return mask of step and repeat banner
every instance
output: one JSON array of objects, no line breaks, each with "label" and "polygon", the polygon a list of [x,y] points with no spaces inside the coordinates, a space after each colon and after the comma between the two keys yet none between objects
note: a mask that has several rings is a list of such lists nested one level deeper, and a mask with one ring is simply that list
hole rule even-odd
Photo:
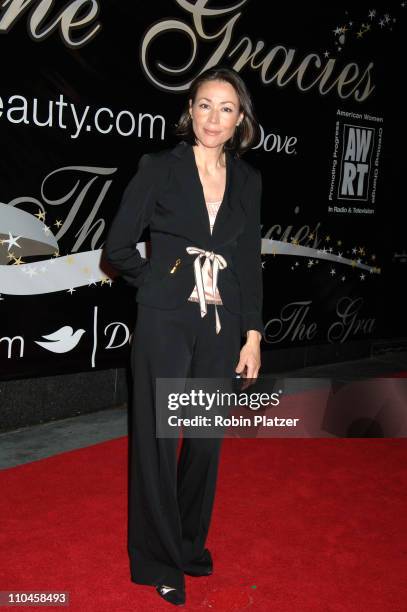
[{"label": "step and repeat banner", "polygon": [[[260,139],[244,158],[261,170],[263,178],[262,225],[262,260],[264,287],[265,350],[406,336],[402,290],[407,260],[401,189],[405,111],[402,98],[404,79],[402,56],[406,35],[405,2],[381,4],[311,3],[294,8],[286,3],[269,5],[259,0],[157,0],[151,3],[107,0],[3,0],[0,4],[0,52],[2,60],[0,88],[0,378],[7,379],[123,366],[127,360],[137,310],[134,291],[100,263],[106,233],[141,155],[176,145],[172,131],[182,111],[190,81],[205,69],[222,63],[240,72],[252,94],[261,129]],[[148,231],[140,237],[139,250],[146,254]]]}]

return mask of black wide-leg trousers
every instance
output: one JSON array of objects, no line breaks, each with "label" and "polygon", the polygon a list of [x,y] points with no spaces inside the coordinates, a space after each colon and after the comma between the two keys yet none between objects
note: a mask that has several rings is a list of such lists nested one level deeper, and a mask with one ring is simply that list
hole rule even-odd
[{"label": "black wide-leg trousers", "polygon": [[178,438],[156,437],[155,378],[232,378],[238,362],[241,343],[239,315],[231,313],[223,305],[217,306],[221,324],[221,331],[216,335],[214,304],[208,304],[207,314],[202,318],[198,302],[187,301],[178,308],[169,310],[154,308],[139,304],[137,319],[132,341],[131,360],[133,384],[132,420],[129,438],[130,446],[130,464],[128,522],[128,548],[132,581],[141,584],[164,584],[184,589],[184,568],[189,568],[202,556],[209,528],[214,499],[222,438],[183,438],[178,461],[177,456]]}]

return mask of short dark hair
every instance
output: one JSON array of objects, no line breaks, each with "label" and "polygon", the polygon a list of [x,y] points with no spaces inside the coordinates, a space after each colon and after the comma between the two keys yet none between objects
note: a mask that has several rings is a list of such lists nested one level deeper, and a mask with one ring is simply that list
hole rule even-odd
[{"label": "short dark hair", "polygon": [[187,102],[174,131],[175,135],[192,145],[196,145],[197,141],[192,124],[192,120],[189,111],[189,99],[194,103],[199,88],[204,82],[218,80],[227,82],[231,84],[235,90],[239,100],[239,112],[243,112],[244,116],[242,120],[236,128],[232,137],[224,143],[224,148],[232,152],[237,157],[239,157],[254,145],[259,136],[259,125],[254,112],[252,98],[243,80],[238,73],[232,68],[220,66],[215,66],[201,73],[192,81],[189,89]]}]

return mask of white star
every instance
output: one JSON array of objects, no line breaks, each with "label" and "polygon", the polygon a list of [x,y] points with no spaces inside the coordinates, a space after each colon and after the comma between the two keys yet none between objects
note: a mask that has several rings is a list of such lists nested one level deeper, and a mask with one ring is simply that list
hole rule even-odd
[{"label": "white star", "polygon": [[88,278],[88,286],[95,285],[96,287],[96,280],[92,277],[93,278]]},{"label": "white star", "polygon": [[376,14],[376,10],[374,9],[370,10],[369,11],[369,18],[372,19],[373,19],[373,18]]},{"label": "white star", "polygon": [[385,23],[383,19],[379,21],[379,25],[382,27],[384,27]]},{"label": "white star", "polygon": [[330,53],[328,52],[330,51],[325,51],[324,54],[325,57],[328,58]]},{"label": "white star", "polygon": [[337,274],[336,273],[336,270],[333,268],[331,268],[330,274],[333,275]]},{"label": "white star", "polygon": [[48,235],[50,232],[50,228],[48,226],[44,225],[42,229],[43,229],[44,232]]},{"label": "white star", "polygon": [[11,246],[15,246],[19,248],[21,248],[17,241],[17,240],[22,237],[20,236],[13,237],[11,233],[9,232],[8,231],[9,237],[9,239],[7,240],[3,240],[3,243],[7,243],[9,244],[8,248],[8,252],[10,250]]},{"label": "white star", "polygon": [[69,291],[72,296],[72,293],[76,291],[77,290],[73,288],[69,288],[67,291],[68,293]]},{"label": "white star", "polygon": [[337,255],[338,258],[342,258],[342,254],[340,251]]},{"label": "white star", "polygon": [[35,267],[29,267],[27,270],[27,274],[30,275],[31,278],[32,276],[37,274],[37,271]]},{"label": "white star", "polygon": [[360,279],[363,280],[365,279],[365,275],[363,273],[360,275]]}]

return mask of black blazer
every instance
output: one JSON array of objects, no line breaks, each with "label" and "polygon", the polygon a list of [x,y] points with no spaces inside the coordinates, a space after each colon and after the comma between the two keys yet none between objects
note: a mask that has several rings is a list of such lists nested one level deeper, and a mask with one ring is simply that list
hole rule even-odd
[{"label": "black blazer", "polygon": [[[187,253],[186,247],[194,246],[223,255],[228,267],[219,270],[217,286],[224,306],[227,310],[241,315],[241,334],[252,328],[263,333],[262,307],[263,291],[262,281],[260,212],[262,187],[261,172],[248,163],[226,152],[226,190],[211,234],[204,194],[192,146],[183,141],[173,148],[142,155],[137,172],[126,188],[118,211],[109,230],[104,249],[106,259],[131,286],[138,288],[136,302],[163,309],[173,309],[187,300],[195,285],[194,262],[196,255]],[[148,225],[150,230],[152,253],[149,259],[142,258],[136,246],[142,233]]]}]

